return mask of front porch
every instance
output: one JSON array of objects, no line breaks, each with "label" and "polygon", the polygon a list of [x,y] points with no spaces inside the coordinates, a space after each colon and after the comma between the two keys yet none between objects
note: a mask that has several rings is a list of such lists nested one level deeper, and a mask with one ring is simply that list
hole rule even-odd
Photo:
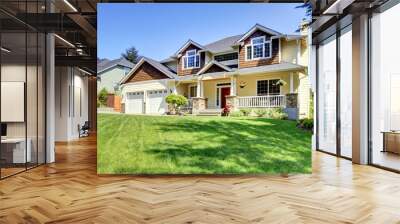
[{"label": "front porch", "polygon": [[186,96],[189,100],[189,106],[192,113],[197,115],[203,112],[208,111],[222,110],[227,104],[234,111],[244,108],[284,108],[296,114],[298,113],[298,92],[300,80],[298,72],[281,72],[279,73],[268,73],[247,75],[229,74],[221,74],[218,76],[200,76],[195,79],[183,81],[178,84],[176,88],[177,93]]}]

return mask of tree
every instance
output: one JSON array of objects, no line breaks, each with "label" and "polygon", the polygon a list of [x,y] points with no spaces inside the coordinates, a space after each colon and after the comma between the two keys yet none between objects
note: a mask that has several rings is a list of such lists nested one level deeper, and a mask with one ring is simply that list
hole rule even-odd
[{"label": "tree", "polygon": [[296,32],[300,32],[301,30],[306,28],[310,25],[311,21],[313,7],[312,9],[312,3],[308,0],[307,0],[302,4],[300,5],[295,7],[296,9],[301,8],[301,9],[305,9],[305,16],[302,23],[296,31]]},{"label": "tree", "polygon": [[133,46],[125,50],[125,53],[123,53],[120,55],[126,59],[126,60],[130,61],[135,64],[138,63],[139,59],[139,55],[137,49]]},{"label": "tree", "polygon": [[102,88],[99,93],[98,96],[98,104],[101,104],[98,106],[105,106],[107,104],[108,92],[106,89],[107,88]]}]

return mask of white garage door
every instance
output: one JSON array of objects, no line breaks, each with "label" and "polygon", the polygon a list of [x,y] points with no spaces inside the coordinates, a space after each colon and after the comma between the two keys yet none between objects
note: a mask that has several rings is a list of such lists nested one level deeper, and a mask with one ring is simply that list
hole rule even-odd
[{"label": "white garage door", "polygon": [[127,95],[126,103],[125,108],[126,113],[131,114],[141,114],[144,112],[143,108],[144,110],[143,104],[144,106],[144,96],[143,92],[128,92]]},{"label": "white garage door", "polygon": [[153,114],[165,114],[167,105],[165,101],[165,97],[167,96],[167,90],[152,90],[147,92],[148,99],[147,100],[147,109],[146,113]]}]

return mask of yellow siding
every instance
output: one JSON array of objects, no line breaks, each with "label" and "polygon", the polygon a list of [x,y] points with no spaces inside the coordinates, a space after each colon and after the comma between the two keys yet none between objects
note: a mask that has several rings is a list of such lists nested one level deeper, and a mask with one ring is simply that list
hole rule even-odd
[{"label": "yellow siding", "polygon": [[177,92],[177,94],[182,95],[186,97],[188,97],[189,93],[188,95],[188,88],[189,84],[185,83],[183,83],[179,84],[176,88]]},{"label": "yellow siding", "polygon": [[218,83],[230,83],[230,79],[219,79],[217,80],[210,80],[204,81],[204,97],[207,98],[207,108],[216,108],[216,88]]},{"label": "yellow siding", "polygon": [[[289,73],[287,72],[283,73],[273,73],[254,75],[239,76],[237,79],[237,95],[240,96],[256,96],[257,94],[257,80],[276,79],[280,79],[284,80],[287,84],[288,85],[281,86],[281,94],[288,94],[290,89],[289,84],[290,86]],[[247,84],[244,88],[240,88],[239,85],[242,82],[246,82]]]},{"label": "yellow siding", "polygon": [[281,39],[281,61],[286,62],[293,63],[297,63],[297,42],[296,40],[288,41]]},{"label": "yellow siding", "polygon": [[309,78],[306,74],[302,73],[299,73],[298,78],[299,76],[299,89],[298,93],[299,117],[302,118],[307,118],[311,115],[309,114],[310,98],[310,85]]}]

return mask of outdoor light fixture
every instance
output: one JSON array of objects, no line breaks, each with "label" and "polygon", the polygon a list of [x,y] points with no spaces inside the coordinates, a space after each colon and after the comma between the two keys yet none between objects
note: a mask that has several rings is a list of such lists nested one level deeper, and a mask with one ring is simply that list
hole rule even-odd
[{"label": "outdoor light fixture", "polygon": [[68,5],[74,12],[78,12],[78,11],[68,0],[64,0],[64,3]]},{"label": "outdoor light fixture", "polygon": [[247,84],[247,82],[243,81],[239,82],[239,84],[240,88],[244,88]]},{"label": "outdoor light fixture", "polygon": [[10,53],[12,51],[6,48],[2,47],[1,46],[1,51],[3,51],[7,53]]},{"label": "outdoor light fixture", "polygon": [[55,36],[56,37],[68,45],[74,48],[75,48],[75,45],[74,45],[70,42],[60,36],[56,34],[54,34]]}]

